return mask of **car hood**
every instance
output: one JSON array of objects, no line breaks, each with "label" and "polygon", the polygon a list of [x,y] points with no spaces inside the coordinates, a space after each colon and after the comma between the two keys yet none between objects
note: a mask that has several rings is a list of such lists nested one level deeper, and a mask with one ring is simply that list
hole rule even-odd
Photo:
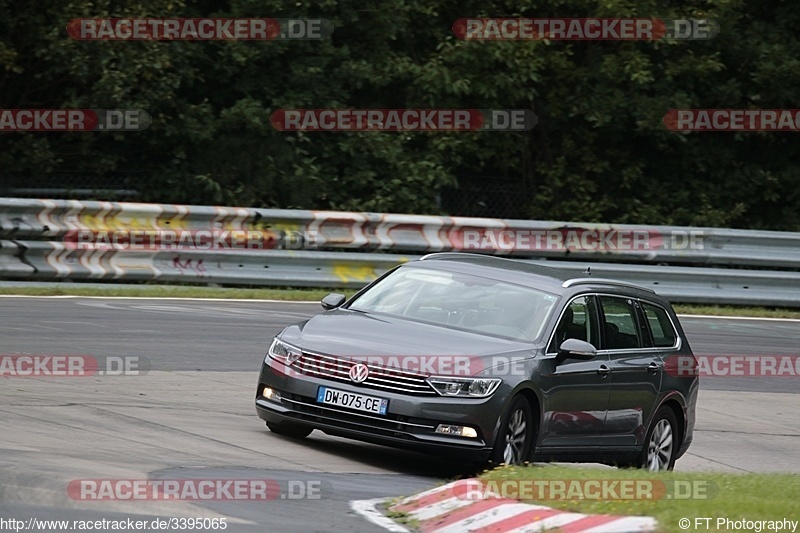
[{"label": "car hood", "polygon": [[518,352],[522,355],[532,356],[538,348],[535,344],[494,337],[417,322],[393,316],[369,314],[347,310],[333,310],[314,317],[305,322],[286,328],[281,335],[281,339],[306,351],[345,357],[421,355],[452,355],[485,356]]}]

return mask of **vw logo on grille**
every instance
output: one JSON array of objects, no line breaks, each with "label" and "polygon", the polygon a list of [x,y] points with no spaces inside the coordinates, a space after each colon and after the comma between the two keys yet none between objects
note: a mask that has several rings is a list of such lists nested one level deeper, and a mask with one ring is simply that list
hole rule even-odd
[{"label": "vw logo on grille", "polygon": [[349,377],[353,382],[358,383],[363,383],[367,378],[369,374],[368,366],[362,363],[358,363],[351,367],[349,371]]}]

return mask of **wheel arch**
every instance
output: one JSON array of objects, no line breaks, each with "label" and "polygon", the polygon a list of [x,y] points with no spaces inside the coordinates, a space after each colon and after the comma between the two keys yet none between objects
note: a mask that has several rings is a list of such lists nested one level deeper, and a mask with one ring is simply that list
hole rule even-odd
[{"label": "wheel arch", "polygon": [[498,417],[495,429],[495,437],[497,434],[502,418],[504,414],[516,397],[521,396],[525,398],[529,404],[536,424],[535,431],[535,437],[531,448],[532,452],[538,447],[541,436],[541,429],[543,422],[544,412],[542,407],[543,401],[540,392],[530,383],[522,383],[509,394],[507,400],[504,405],[503,411]]},{"label": "wheel arch", "polygon": [[685,403],[679,394],[674,393],[663,400],[654,411],[653,418],[660,409],[666,407],[673,411],[677,423],[678,439],[678,450],[682,447],[686,432],[686,424],[687,422],[685,410]]}]

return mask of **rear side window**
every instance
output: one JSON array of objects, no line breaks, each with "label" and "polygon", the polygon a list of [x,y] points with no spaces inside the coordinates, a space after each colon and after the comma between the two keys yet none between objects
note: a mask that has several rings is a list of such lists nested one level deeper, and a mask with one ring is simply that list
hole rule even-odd
[{"label": "rear side window", "polygon": [[677,337],[666,310],[658,306],[642,302],[642,307],[654,341],[654,346],[659,347],[671,347],[675,345]]},{"label": "rear side window", "polygon": [[611,350],[637,348],[642,347],[636,317],[636,311],[632,300],[628,299],[605,296],[601,296],[600,301],[604,319],[605,349]]}]

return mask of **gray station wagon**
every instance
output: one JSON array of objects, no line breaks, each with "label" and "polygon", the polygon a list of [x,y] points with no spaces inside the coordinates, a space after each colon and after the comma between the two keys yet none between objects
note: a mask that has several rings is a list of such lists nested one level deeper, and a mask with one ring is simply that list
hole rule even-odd
[{"label": "gray station wagon", "polygon": [[255,396],[256,410],[272,432],[292,438],[304,438],[315,428],[329,434],[443,455],[457,460],[513,464],[531,461],[599,462],[659,470],[671,469],[692,441],[698,385],[696,361],[670,303],[647,288],[587,275],[581,278],[535,263],[464,253],[436,253],[393,269],[349,299],[333,293],[321,301],[326,312],[286,328],[272,341],[262,366]]}]

